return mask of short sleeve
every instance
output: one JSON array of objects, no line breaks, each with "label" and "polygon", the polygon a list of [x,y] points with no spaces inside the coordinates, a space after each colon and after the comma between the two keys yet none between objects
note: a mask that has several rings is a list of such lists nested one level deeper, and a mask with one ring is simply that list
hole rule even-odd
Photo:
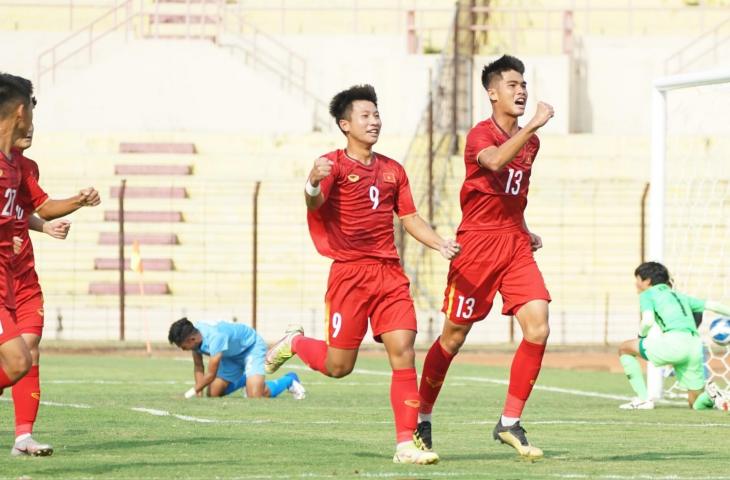
[{"label": "short sleeve", "polygon": [[32,174],[31,168],[23,168],[22,170],[21,187],[35,210],[39,208],[49,197],[47,193],[41,188],[36,179]]},{"label": "short sleeve", "polygon": [[649,290],[645,290],[645,291],[641,293],[639,298],[640,304],[640,310],[642,313],[646,311],[654,311],[654,305],[653,301],[652,294]]},{"label": "short sleeve", "polygon": [[413,198],[407,174],[403,168],[399,168],[398,189],[397,197],[394,208],[398,217],[402,217],[416,213],[417,210]]},{"label": "short sleeve", "polygon": [[471,130],[467,136],[465,150],[465,161],[477,163],[477,158],[480,152],[485,149],[494,146],[498,146],[497,142],[489,128],[485,126],[476,126]]},{"label": "short sleeve", "polygon": [[209,353],[210,356],[214,356],[228,349],[228,340],[226,336],[218,332],[213,332],[208,339]]}]

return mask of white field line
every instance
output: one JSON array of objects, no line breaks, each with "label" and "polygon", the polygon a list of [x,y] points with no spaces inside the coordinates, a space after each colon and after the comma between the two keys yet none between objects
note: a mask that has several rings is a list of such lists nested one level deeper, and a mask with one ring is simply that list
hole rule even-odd
[{"label": "white field line", "polygon": [[730,476],[710,476],[706,475],[698,476],[666,475],[652,475],[648,474],[626,475],[622,475],[612,474],[608,475],[594,474],[552,474],[549,476],[556,478],[570,479],[613,480],[730,480]]},{"label": "white field line", "polygon": [[[71,404],[55,402],[51,401],[41,401],[40,404],[46,406],[64,407],[68,408],[85,409],[91,409],[95,407],[85,404],[77,404],[71,403]],[[8,402],[12,402],[12,398],[0,397],[0,401]]]}]

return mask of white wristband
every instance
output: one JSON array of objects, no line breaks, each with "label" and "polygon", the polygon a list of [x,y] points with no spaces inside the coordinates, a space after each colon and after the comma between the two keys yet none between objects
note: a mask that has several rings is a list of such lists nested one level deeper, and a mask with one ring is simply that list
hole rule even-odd
[{"label": "white wristband", "polygon": [[184,397],[187,399],[193,398],[197,393],[195,389],[195,387],[193,387],[189,389],[189,390],[185,392]]},{"label": "white wristband", "polygon": [[315,197],[319,195],[321,191],[320,185],[315,186],[317,187],[312,186],[309,180],[305,183],[305,191],[307,195],[311,197]]}]

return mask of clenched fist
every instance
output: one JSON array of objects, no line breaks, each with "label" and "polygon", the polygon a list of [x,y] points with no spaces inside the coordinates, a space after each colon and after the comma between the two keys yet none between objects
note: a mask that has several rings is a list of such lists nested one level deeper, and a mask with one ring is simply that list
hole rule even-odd
[{"label": "clenched fist", "polygon": [[89,188],[82,189],[79,193],[80,198],[79,203],[83,206],[96,206],[100,204],[100,197],[98,192],[92,187],[87,187]]},{"label": "clenched fist", "polygon": [[535,130],[545,125],[554,115],[554,110],[552,106],[544,102],[538,102],[536,112],[535,114],[528,124],[528,125]]},{"label": "clenched fist", "polygon": [[315,161],[312,169],[309,176],[309,183],[314,187],[318,187],[319,182],[331,174],[332,170],[333,161],[325,157],[320,157]]}]

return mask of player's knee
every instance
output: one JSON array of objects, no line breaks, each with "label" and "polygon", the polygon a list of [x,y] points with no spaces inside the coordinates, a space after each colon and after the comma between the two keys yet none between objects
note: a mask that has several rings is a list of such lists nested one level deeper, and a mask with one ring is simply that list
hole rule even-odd
[{"label": "player's knee", "polygon": [[29,353],[22,354],[19,354],[8,360],[4,366],[6,374],[12,382],[16,382],[22,378],[30,369],[32,364],[32,361]]},{"label": "player's knee", "polygon": [[338,364],[332,366],[328,369],[331,377],[336,378],[341,378],[349,375],[352,371],[355,365]]},{"label": "player's knee", "polygon": [[546,343],[550,333],[549,323],[545,322],[539,322],[541,323],[529,324],[527,325],[523,333],[525,339],[533,343],[537,343],[542,344]]},{"label": "player's knee", "polygon": [[447,335],[442,335],[439,341],[444,349],[448,352],[454,355],[459,351],[461,347],[464,343],[466,339],[466,334],[461,332],[454,332]]}]

